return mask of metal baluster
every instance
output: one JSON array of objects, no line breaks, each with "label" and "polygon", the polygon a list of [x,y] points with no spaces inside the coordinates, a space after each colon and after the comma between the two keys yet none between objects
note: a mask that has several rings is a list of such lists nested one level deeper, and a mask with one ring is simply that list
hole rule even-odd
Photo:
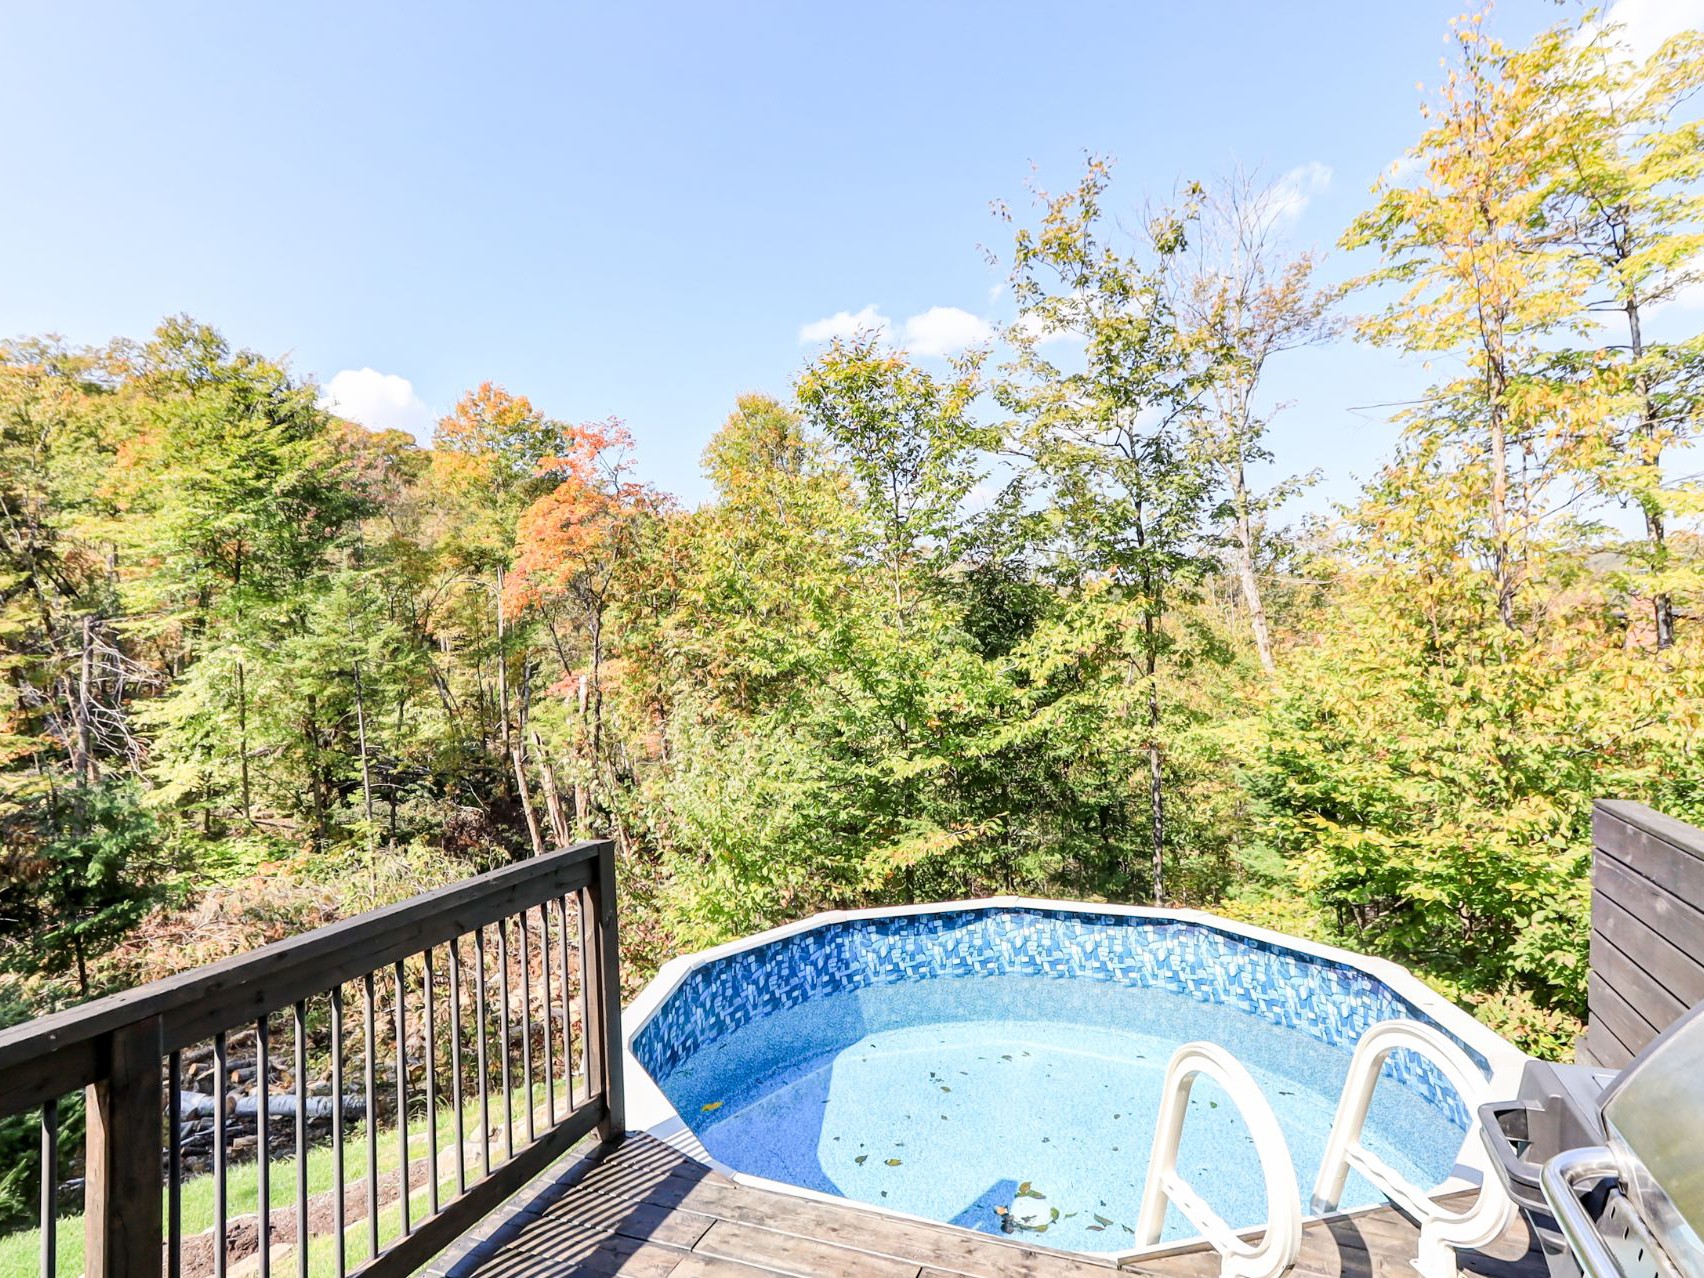
[{"label": "metal baluster", "polygon": [[365,1103],[367,1180],[366,1185],[368,1231],[370,1247],[369,1258],[378,1256],[378,1191],[377,1174],[376,1047],[374,974],[369,972],[363,977],[365,1045]]},{"label": "metal baluster", "polygon": [[259,1221],[257,1258],[260,1278],[269,1278],[270,1271],[269,1134],[269,1051],[268,1018],[263,1015],[256,1022],[256,1074],[257,1206]]},{"label": "metal baluster", "polygon": [[181,1051],[174,1051],[169,1054],[168,1087],[169,1122],[167,1237],[168,1242],[167,1265],[167,1278],[181,1278],[182,1228],[181,1195],[182,1171],[182,1157],[181,1153],[182,1069]]},{"label": "metal baluster", "polygon": [[[331,1066],[333,1102],[332,1111],[332,1131],[334,1174],[334,1221],[338,1278],[343,1278],[346,1272],[345,1165],[344,1092],[343,1069],[344,1050],[343,1039],[343,990],[340,984],[330,990],[332,1059]],[[304,1259],[307,1251],[302,1248]]]},{"label": "metal baluster", "polygon": [[[294,1086],[296,1109],[295,1135],[296,1209],[296,1256],[298,1278],[307,1278],[309,1267],[308,1186],[307,1046],[306,1001],[298,1000],[293,1009],[294,1049]],[[341,1202],[341,1182],[337,1188]]]},{"label": "metal baluster", "polygon": [[57,1257],[58,1139],[59,1125],[58,1099],[45,1101],[41,1107],[40,1130],[41,1173],[40,1182],[40,1278],[55,1278]]},{"label": "metal baluster", "polygon": [[528,1143],[536,1141],[534,1112],[535,1102],[532,1074],[531,993],[530,966],[531,940],[526,913],[524,909],[516,918],[520,956],[521,993],[523,1001],[521,1023],[523,1063],[523,1085],[525,1089],[525,1119]]},{"label": "metal baluster", "polygon": [[215,1073],[213,1166],[215,1217],[214,1254],[214,1278],[225,1278],[227,1267],[228,1232],[227,1227],[227,1194],[225,1153],[227,1129],[226,1118],[226,1102],[228,1059],[226,1034],[222,1031],[214,1036],[214,1065]]},{"label": "metal baluster", "polygon": [[547,1113],[549,1125],[556,1124],[556,1100],[553,1046],[550,930],[550,919],[547,905],[540,903],[539,909],[542,963],[541,984],[543,1011],[544,1072],[547,1091]]},{"label": "metal baluster", "polygon": [[564,1072],[566,1079],[568,1113],[572,1113],[576,1103],[574,1080],[575,1075],[570,965],[570,946],[566,899],[558,897],[555,901],[561,927],[562,957],[560,978],[562,1001]]},{"label": "metal baluster", "polygon": [[501,1004],[499,1021],[500,1077],[503,1095],[504,1127],[503,1140],[505,1163],[513,1159],[513,1100],[510,1075],[510,1050],[509,1019],[510,1003],[507,918],[497,920],[499,956],[499,995]]},{"label": "metal baluster", "polygon": [[451,1049],[450,1058],[455,1141],[455,1159],[458,1195],[466,1192],[465,1141],[460,1055],[462,1042],[460,1008],[461,989],[459,948],[457,938],[449,940],[449,989],[451,1025],[450,1032]]},{"label": "metal baluster", "polygon": [[482,1156],[481,1167],[482,1176],[490,1175],[491,1168],[489,1094],[489,1076],[487,1058],[487,1007],[485,930],[482,925],[475,933],[476,949],[477,1063],[480,1094],[481,1141]]},{"label": "metal baluster", "polygon": [[588,1101],[592,1099],[596,1082],[592,1077],[592,1045],[588,1037],[593,1022],[590,1013],[590,972],[594,941],[592,930],[592,914],[589,889],[581,889],[574,894],[580,941],[581,1058],[585,1068],[585,1096]]},{"label": "metal baluster", "polygon": [[424,1030],[426,1053],[425,1085],[426,1089],[427,1123],[429,1211],[434,1215],[439,1211],[438,1137],[437,1120],[435,1011],[433,952],[429,947],[424,953]]},{"label": "metal baluster", "polygon": [[397,1127],[399,1147],[399,1199],[402,1233],[406,1235],[411,1232],[409,1193],[409,1143],[407,1109],[406,1017],[405,1011],[406,993],[405,969],[402,961],[398,960],[394,966],[396,997],[395,1022],[396,1090]]}]

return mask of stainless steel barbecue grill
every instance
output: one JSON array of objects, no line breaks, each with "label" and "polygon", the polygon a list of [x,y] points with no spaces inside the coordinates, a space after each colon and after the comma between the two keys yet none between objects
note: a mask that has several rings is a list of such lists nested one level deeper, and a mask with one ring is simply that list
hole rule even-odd
[{"label": "stainless steel barbecue grill", "polygon": [[[1485,1107],[1486,1135],[1507,1178],[1532,1165],[1535,1154],[1546,1155],[1539,1181],[1552,1224],[1529,1198],[1525,1203],[1535,1228],[1563,1245],[1545,1248],[1554,1274],[1578,1273],[1587,1278],[1704,1278],[1704,1013],[1701,1003],[1654,1041],[1592,1100],[1592,1075],[1560,1073],[1562,1083],[1544,1100]],[[1536,1113],[1541,1125],[1593,1141],[1558,1150],[1519,1149],[1510,1140],[1510,1113],[1518,1108],[1530,1126]],[[1572,1110],[1572,1117],[1558,1124],[1556,1109]]]}]

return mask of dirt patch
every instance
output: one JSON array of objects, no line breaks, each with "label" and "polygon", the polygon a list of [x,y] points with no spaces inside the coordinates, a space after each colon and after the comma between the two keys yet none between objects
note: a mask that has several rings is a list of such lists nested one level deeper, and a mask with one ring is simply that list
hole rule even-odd
[{"label": "dirt patch", "polygon": [[[229,1219],[226,1230],[225,1260],[228,1266],[257,1257],[260,1244],[260,1219],[253,1213]],[[183,1278],[201,1278],[213,1274],[217,1240],[213,1228],[182,1240],[181,1267]],[[307,1204],[307,1229],[310,1240],[330,1236],[336,1231],[336,1191],[327,1191],[310,1197]],[[269,1217],[270,1247],[293,1249],[297,1240],[297,1209],[293,1206],[273,1209]],[[366,1219],[368,1207],[367,1183],[364,1178],[346,1185],[343,1196],[345,1228]],[[377,1200],[381,1210],[398,1200],[401,1190],[401,1176],[394,1170],[377,1177]],[[424,1186],[430,1174],[430,1161],[423,1157],[409,1164],[410,1187]]]}]

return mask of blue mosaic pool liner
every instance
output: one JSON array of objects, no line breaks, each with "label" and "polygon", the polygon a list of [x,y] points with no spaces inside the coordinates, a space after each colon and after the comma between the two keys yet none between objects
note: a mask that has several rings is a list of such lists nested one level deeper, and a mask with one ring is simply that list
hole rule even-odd
[{"label": "blue mosaic pool liner", "polygon": [[[770,1013],[828,994],[903,981],[1014,975],[1108,982],[1184,995],[1204,1004],[1228,1006],[1349,1052],[1370,1024],[1406,1017],[1434,1026],[1460,1045],[1484,1073],[1490,1073],[1486,1058],[1388,986],[1359,968],[1202,924],[1124,915],[991,907],[833,922],[706,963],[689,974],[634,1037],[633,1050],[640,1064],[659,1082],[698,1050]],[[1431,1062],[1406,1050],[1389,1057],[1382,1076],[1414,1092],[1461,1128],[1469,1118],[1456,1090]]]}]

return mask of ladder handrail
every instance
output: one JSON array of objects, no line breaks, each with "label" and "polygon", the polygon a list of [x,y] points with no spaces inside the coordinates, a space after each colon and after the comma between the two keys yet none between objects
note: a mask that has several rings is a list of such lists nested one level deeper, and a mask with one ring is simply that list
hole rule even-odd
[{"label": "ladder handrail", "polygon": [[1490,1086],[1463,1050],[1435,1027],[1406,1018],[1377,1022],[1363,1033],[1351,1061],[1311,1199],[1312,1212],[1323,1214],[1337,1210],[1351,1168],[1358,1172],[1421,1225],[1414,1266],[1424,1278],[1456,1278],[1456,1249],[1482,1247],[1498,1237],[1512,1220],[1514,1204],[1497,1175],[1486,1173],[1473,1203],[1461,1211],[1447,1210],[1364,1147],[1360,1138],[1383,1065],[1393,1050],[1408,1049],[1430,1061],[1456,1089],[1470,1114],[1489,1096]]},{"label": "ladder handrail", "polygon": [[[1253,1077],[1225,1048],[1209,1042],[1191,1042],[1179,1047],[1168,1064],[1136,1232],[1139,1247],[1159,1243],[1168,1203],[1175,1205],[1221,1254],[1221,1278],[1276,1278],[1296,1262],[1302,1239],[1302,1212],[1294,1165],[1276,1117]],[[1252,1136],[1265,1180],[1268,1209],[1266,1231],[1257,1242],[1238,1237],[1177,1172],[1176,1161],[1190,1094],[1195,1078],[1205,1075],[1220,1085],[1238,1111]]]}]

